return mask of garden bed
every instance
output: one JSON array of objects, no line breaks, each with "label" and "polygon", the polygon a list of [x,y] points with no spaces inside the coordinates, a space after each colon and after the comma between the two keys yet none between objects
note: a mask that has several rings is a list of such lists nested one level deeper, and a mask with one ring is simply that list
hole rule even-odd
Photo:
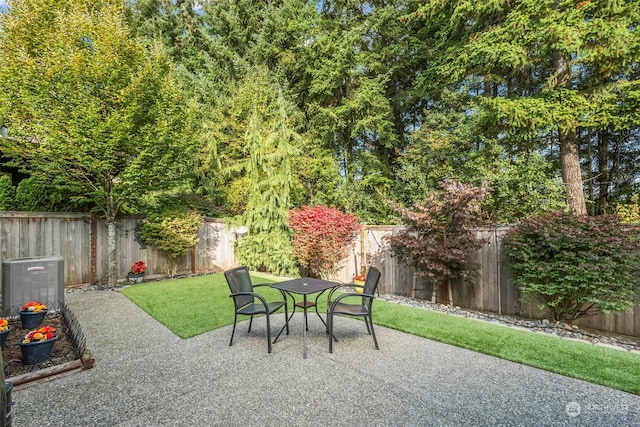
[{"label": "garden bed", "polygon": [[93,360],[85,346],[85,340],[78,322],[73,314],[65,304],[57,304],[57,308],[52,309],[45,318],[42,324],[55,328],[58,337],[48,359],[35,365],[27,365],[22,362],[22,355],[19,343],[30,330],[23,328],[18,316],[7,316],[11,330],[2,349],[5,379],[13,384],[15,389],[19,389],[31,383],[44,381],[78,371],[92,368]]}]

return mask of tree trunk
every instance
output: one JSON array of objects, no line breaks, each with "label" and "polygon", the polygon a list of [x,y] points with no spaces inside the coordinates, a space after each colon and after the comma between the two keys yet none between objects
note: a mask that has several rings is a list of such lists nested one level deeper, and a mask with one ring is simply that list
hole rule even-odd
[{"label": "tree trunk", "polygon": [[562,176],[565,187],[568,205],[571,212],[577,215],[586,215],[587,213],[584,195],[583,186],[576,134],[574,130],[561,130],[559,132],[559,138],[561,158]]},{"label": "tree trunk", "polygon": [[439,288],[440,288],[440,304],[445,305],[449,304],[448,303],[448,291],[447,280],[446,279],[442,280],[441,280]]},{"label": "tree trunk", "polygon": [[597,215],[602,215],[606,213],[608,204],[609,194],[609,187],[611,179],[609,168],[609,133],[604,131],[598,133],[598,175],[599,183],[598,196]]},{"label": "tree trunk", "polygon": [[108,228],[108,244],[107,248],[108,260],[108,275],[107,279],[109,288],[113,288],[115,286],[117,279],[117,263],[116,228],[116,224],[115,220],[108,220],[107,224]]},{"label": "tree trunk", "polygon": [[[598,178],[597,171],[595,168],[599,162],[593,154],[593,145],[591,142],[593,136],[589,133],[586,137],[588,142],[585,146],[585,156],[584,163],[587,182],[585,185],[585,193],[586,197],[592,200],[596,199],[594,183]],[[588,215],[595,215],[594,207],[593,205],[588,207]]]},{"label": "tree trunk", "polygon": [[[563,182],[565,186],[566,196],[568,205],[571,212],[578,215],[585,215],[587,214],[578,148],[578,142],[575,128],[573,127],[572,123],[559,123],[558,127],[562,174]],[[553,63],[555,71],[555,88],[568,88],[571,84],[571,65],[569,56],[565,53],[556,51],[553,55]],[[557,9],[559,4],[559,0],[555,0],[552,8]]]}]

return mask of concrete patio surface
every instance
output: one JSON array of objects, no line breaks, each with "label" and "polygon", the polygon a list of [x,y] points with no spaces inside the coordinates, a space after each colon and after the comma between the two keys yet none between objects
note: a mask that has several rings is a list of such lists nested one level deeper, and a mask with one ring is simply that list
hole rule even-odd
[{"label": "concrete patio surface", "polygon": [[[282,337],[273,347],[273,353],[267,354],[264,319],[256,319],[252,333],[247,333],[248,322],[240,323],[232,347],[228,345],[232,327],[225,327],[185,340],[176,336],[117,291],[74,290],[66,292],[65,301],[79,320],[96,361],[93,369],[14,391],[12,413],[14,426],[313,426],[640,426],[640,396],[634,395],[380,327],[376,328],[380,349],[376,351],[363,323],[342,317],[335,322],[336,335],[340,340],[330,355],[324,326],[314,313],[310,318],[308,358],[303,360],[302,317],[298,312],[291,321],[291,335]],[[272,328],[274,335],[284,322],[282,314],[273,317]]]}]

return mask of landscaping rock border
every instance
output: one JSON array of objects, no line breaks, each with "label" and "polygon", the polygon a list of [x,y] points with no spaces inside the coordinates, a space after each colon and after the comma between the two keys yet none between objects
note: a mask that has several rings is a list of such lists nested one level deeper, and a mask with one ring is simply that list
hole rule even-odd
[{"label": "landscaping rock border", "polygon": [[464,309],[458,306],[445,305],[403,296],[381,294],[377,296],[382,300],[419,308],[488,322],[554,336],[586,342],[596,345],[616,349],[628,351],[640,354],[640,338],[615,335],[606,335],[593,330],[584,330],[575,325],[551,321],[547,319],[538,320],[526,319],[510,316],[503,316],[493,313],[488,313]]}]

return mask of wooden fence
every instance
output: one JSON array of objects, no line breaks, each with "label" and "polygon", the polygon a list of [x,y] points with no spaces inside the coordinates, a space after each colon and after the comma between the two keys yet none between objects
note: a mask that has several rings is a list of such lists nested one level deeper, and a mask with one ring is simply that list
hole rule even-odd
[{"label": "wooden fence", "polygon": [[[22,212],[0,212],[0,260],[58,255],[64,257],[64,268],[65,286],[69,287],[84,284],[105,282],[108,268],[107,249],[107,227],[105,221],[89,214]],[[233,242],[236,235],[233,229],[228,229],[225,222],[217,219],[205,218],[203,225],[198,232],[199,242],[191,253],[180,259],[178,273],[206,273],[224,270],[235,266]],[[126,279],[132,263],[139,260],[144,260],[148,267],[145,275],[149,277],[159,277],[166,274],[168,267],[168,259],[162,252],[153,247],[144,245],[136,235],[144,217],[127,217],[119,220],[117,226],[118,276],[122,280]]]},{"label": "wooden fence", "polygon": [[[486,243],[474,255],[474,261],[481,266],[478,273],[472,280],[465,282],[460,281],[452,285],[452,303],[457,306],[480,311],[537,319],[544,319],[548,314],[540,310],[537,302],[524,297],[521,291],[512,283],[510,274],[502,248],[502,239],[510,227],[506,226],[482,227],[477,230],[477,237]],[[385,240],[385,236],[396,235],[402,227],[380,226],[367,226],[355,244],[352,256],[345,263],[345,268],[339,272],[339,280],[349,282],[362,265],[374,265],[382,271],[380,292],[398,295],[412,296],[422,299],[432,299],[434,285],[425,280],[416,280],[412,269],[398,263]],[[632,311],[616,315],[597,315],[580,319],[575,323],[581,327],[619,334],[640,337],[640,305],[635,305]],[[441,302],[437,292],[435,300]]]},{"label": "wooden fence", "polygon": [[[89,214],[22,212],[0,212],[0,260],[61,255],[64,259],[65,287],[105,281],[107,268],[106,237],[107,232],[105,222]],[[545,314],[538,309],[535,302],[524,300],[519,290],[513,285],[501,249],[502,239],[509,226],[479,228],[476,235],[486,243],[473,255],[480,268],[473,281],[454,283],[451,290],[453,305],[481,311],[532,318],[544,318]],[[367,266],[376,266],[382,273],[379,292],[431,300],[433,293],[433,284],[416,278],[412,269],[399,263],[392,253],[385,237],[398,233],[403,228],[391,226],[366,226],[355,240],[351,253],[344,261],[333,280],[348,283]],[[222,271],[236,266],[233,245],[242,230],[229,228],[223,220],[206,218],[198,232],[199,242],[191,252],[180,260],[178,272],[198,274]],[[168,263],[166,256],[155,248],[145,246],[136,236],[144,217],[127,217],[119,220],[117,225],[118,265],[118,277],[124,281],[133,262],[143,260],[148,264],[147,277],[161,277],[166,274]],[[621,334],[640,337],[640,306],[636,306],[633,312],[616,315],[600,315],[582,319],[577,323],[581,326]]]}]

